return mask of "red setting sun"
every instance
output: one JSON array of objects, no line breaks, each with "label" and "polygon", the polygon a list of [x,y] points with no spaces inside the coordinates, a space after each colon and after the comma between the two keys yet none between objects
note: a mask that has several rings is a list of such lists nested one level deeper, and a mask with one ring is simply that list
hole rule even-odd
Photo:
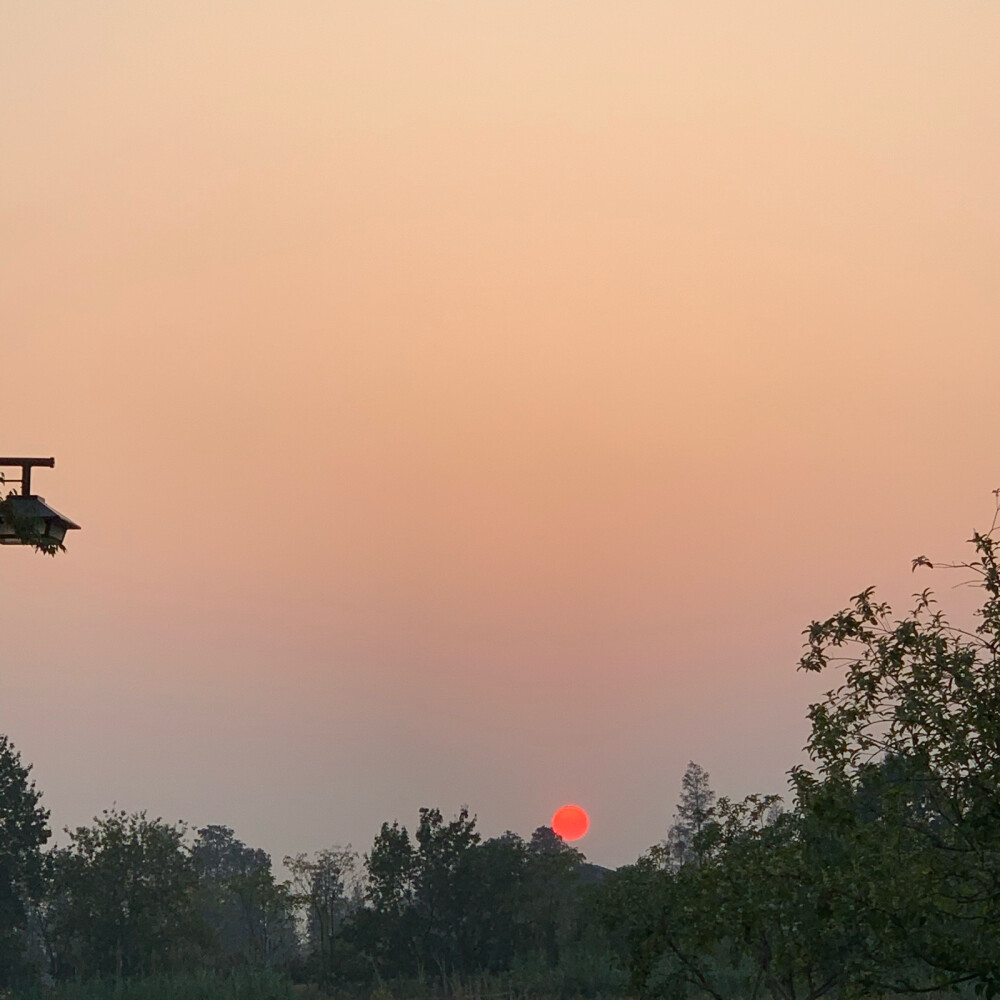
[{"label": "red setting sun", "polygon": [[582,838],[587,832],[589,828],[589,817],[584,809],[576,805],[567,804],[559,808],[553,816],[551,824],[553,831],[565,841],[573,841]]}]

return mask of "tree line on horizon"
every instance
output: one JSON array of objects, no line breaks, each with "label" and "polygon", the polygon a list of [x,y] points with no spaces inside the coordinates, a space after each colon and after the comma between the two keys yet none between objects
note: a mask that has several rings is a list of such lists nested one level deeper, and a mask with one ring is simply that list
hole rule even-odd
[{"label": "tree line on horizon", "polygon": [[652,1000],[807,1000],[926,995],[938,991],[990,1000],[1000,992],[1000,577],[997,516],[988,532],[972,536],[975,558],[960,565],[981,597],[974,626],[951,625],[928,589],[915,596],[915,608],[899,617],[868,588],[843,610],[808,627],[801,670],[840,672],[836,685],[810,709],[809,765],[792,768],[788,804],[775,795],[716,799],[704,768],[689,763],[673,823],[662,842],[614,873],[593,865],[545,826],[526,840],[513,833],[483,840],[467,808],[447,821],[438,809],[422,808],[414,830],[385,822],[364,856],[342,847],[284,858],[290,878],[279,883],[266,852],[245,845],[224,825],[189,831],[182,825],[113,810],[70,832],[67,846],[46,850],[48,817],[26,767],[5,737],[0,737],[0,985],[28,998],[98,981],[121,992],[156,977],[208,976],[216,995],[258,1000],[290,995],[292,981],[356,996],[642,997]]},{"label": "tree line on horizon", "polygon": [[188,974],[197,970],[223,975],[245,968],[277,972],[294,981],[365,992],[392,983],[425,984],[446,995],[519,969],[523,980],[563,981],[570,952],[578,966],[573,992],[587,992],[593,982],[615,993],[626,980],[613,966],[604,930],[583,900],[588,890],[608,874],[546,827],[539,827],[527,841],[513,832],[483,840],[467,807],[448,821],[438,808],[421,808],[413,835],[400,822],[384,823],[364,857],[347,846],[284,857],[288,880],[278,882],[268,853],[240,842],[230,827],[212,824],[196,831],[139,813],[108,809],[90,825],[67,830],[68,844],[43,851],[50,834],[38,791],[8,738],[0,736],[0,986],[18,990],[98,979],[116,985],[153,976]]}]

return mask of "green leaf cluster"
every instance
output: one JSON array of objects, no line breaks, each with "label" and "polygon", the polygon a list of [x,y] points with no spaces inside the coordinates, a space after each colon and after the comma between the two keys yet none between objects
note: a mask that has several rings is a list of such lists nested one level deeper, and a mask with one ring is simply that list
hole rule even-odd
[{"label": "green leaf cluster", "polygon": [[[784,813],[772,797],[751,796],[739,803],[723,799],[713,806],[704,786],[697,800],[709,803],[694,828],[691,789],[708,779],[693,763],[685,776],[674,835],[610,879],[603,901],[604,917],[639,994],[675,999],[705,996],[813,1000],[826,995],[844,998],[970,990],[989,998],[1000,993],[1000,577],[996,516],[989,531],[972,536],[975,559],[949,567],[963,572],[981,596],[974,626],[957,627],[938,609],[930,590],[916,595],[914,610],[898,618],[870,587],[852,599],[851,606],[807,628],[802,670],[840,672],[841,682],[810,708],[809,766],[791,769],[792,807]],[[924,556],[913,567],[934,568]]]}]

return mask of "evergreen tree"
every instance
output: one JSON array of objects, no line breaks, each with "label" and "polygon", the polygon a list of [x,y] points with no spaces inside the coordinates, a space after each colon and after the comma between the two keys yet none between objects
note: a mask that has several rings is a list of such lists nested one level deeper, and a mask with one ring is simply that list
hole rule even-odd
[{"label": "evergreen tree", "polygon": [[665,841],[656,852],[659,862],[666,867],[676,869],[688,864],[699,864],[703,855],[697,843],[715,813],[715,794],[709,784],[709,774],[704,768],[690,761],[682,778],[681,793],[673,821]]}]

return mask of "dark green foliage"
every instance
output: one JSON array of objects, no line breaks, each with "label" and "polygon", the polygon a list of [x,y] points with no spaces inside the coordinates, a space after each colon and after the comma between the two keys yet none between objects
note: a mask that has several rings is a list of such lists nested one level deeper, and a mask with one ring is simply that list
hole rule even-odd
[{"label": "dark green foliage", "polygon": [[40,806],[40,794],[29,777],[30,767],[22,764],[19,754],[5,736],[0,736],[0,987],[9,986],[20,980],[27,972],[25,960],[25,935],[31,903],[40,896],[42,890],[43,861],[40,848],[51,836],[47,824],[49,812]]},{"label": "dark green foliage", "polygon": [[421,809],[415,846],[404,826],[384,824],[365,861],[371,907],[354,913],[344,932],[366,957],[381,982],[403,977],[435,983],[443,991],[458,991],[464,984],[519,970],[520,981],[566,982],[565,956],[573,953],[577,970],[585,965],[576,946],[589,925],[591,943],[601,942],[596,952],[591,949],[591,961],[609,973],[609,954],[598,920],[584,918],[583,883],[600,881],[596,866],[585,866],[583,856],[544,826],[535,831],[529,844],[512,832],[481,842],[473,817],[464,809],[448,823],[437,809]]},{"label": "dark green foliage", "polygon": [[576,905],[580,897],[580,871],[585,859],[580,852],[566,844],[551,828],[542,826],[534,831],[528,848],[529,862],[527,878],[526,906],[535,950],[545,955],[551,964],[559,962],[561,947],[574,936]]},{"label": "dark green foliage", "polygon": [[[842,887],[859,921],[877,943],[882,966],[874,976],[893,988],[914,990],[975,981],[988,996],[1000,991],[1000,735],[1000,569],[997,562],[997,520],[989,532],[972,536],[977,559],[960,565],[983,595],[974,632],[952,626],[927,590],[918,595],[914,611],[900,619],[868,589],[854,599],[853,606],[809,628],[804,670],[825,670],[836,656],[847,659],[844,683],[810,708],[812,727],[809,750],[817,771],[796,770],[793,775],[803,811],[827,822],[854,856],[856,876]],[[929,564],[921,557],[913,567]]]},{"label": "dark green foliage", "polygon": [[418,962],[424,969],[437,971],[444,985],[456,971],[462,971],[470,886],[470,853],[479,842],[480,836],[475,830],[476,819],[464,806],[457,817],[445,823],[439,809],[422,807],[415,837],[417,842],[414,902],[418,920],[416,951]]},{"label": "dark green foliage", "polygon": [[406,828],[394,821],[392,825],[384,823],[365,862],[368,878],[368,898],[378,913],[397,915],[413,903],[414,880],[417,868],[416,856]]},{"label": "dark green foliage", "polygon": [[685,864],[699,863],[701,859],[695,844],[713,817],[715,810],[715,794],[709,786],[709,772],[694,762],[689,762],[682,779],[681,795],[676,810],[674,819],[665,842],[656,849],[659,862],[676,870]]},{"label": "dark green foliage", "polygon": [[353,882],[357,859],[355,852],[349,847],[321,850],[311,857],[301,854],[283,859],[291,874],[290,898],[304,912],[308,961],[314,977],[322,983],[329,983],[335,979],[335,960],[340,942],[338,936],[342,925],[350,913],[360,905],[359,893],[355,892]]},{"label": "dark green foliage", "polygon": [[414,974],[417,966],[415,939],[417,932],[417,912],[414,905],[415,880],[417,873],[417,856],[406,828],[394,821],[392,825],[384,822],[364,862],[367,878],[366,898],[371,907],[358,911],[345,931],[345,935],[367,958],[375,975],[381,980]]},{"label": "dark green foliage", "polygon": [[50,987],[28,990],[16,993],[16,1000],[292,1000],[294,994],[291,980],[277,972],[244,967],[224,974],[205,971],[144,977],[117,981],[113,979],[98,978],[62,982]]},{"label": "dark green foliage", "polygon": [[837,661],[844,671],[843,683],[810,709],[812,769],[793,769],[794,809],[782,814],[768,798],[754,797],[701,810],[701,826],[684,819],[694,815],[687,781],[678,810],[680,833],[608,881],[600,903],[605,923],[638,993],[669,998],[742,996],[811,1000],[827,995],[845,998],[970,989],[990,998],[1000,990],[1000,575],[996,561],[997,520],[988,533],[972,537],[978,559],[963,565],[983,594],[975,630],[952,627],[925,590],[912,613],[898,620],[867,589],[850,608],[809,627],[803,669],[824,670]]},{"label": "dark green foliage", "polygon": [[214,825],[201,829],[191,849],[191,855],[198,878],[197,903],[199,914],[211,933],[210,957],[219,968],[231,968],[243,965],[274,965],[289,959],[295,954],[296,948],[292,899],[286,887],[275,882],[269,855],[262,850],[250,848],[237,839],[229,827]]},{"label": "dark green foliage", "polygon": [[507,969],[516,954],[523,948],[525,939],[525,879],[528,862],[524,841],[516,835],[508,832],[500,837],[487,840],[466,855],[457,874],[465,894],[461,902],[463,912],[458,950],[458,967],[466,973],[473,971],[495,973]]},{"label": "dark green foliage", "polygon": [[114,979],[175,970],[190,964],[197,949],[210,946],[209,931],[198,915],[196,891],[199,878],[189,851],[184,846],[184,827],[148,819],[143,811],[134,815],[113,809],[96,818],[93,826],[68,830],[70,845],[54,852],[52,895],[49,918],[58,969],[80,977],[110,976]]}]

